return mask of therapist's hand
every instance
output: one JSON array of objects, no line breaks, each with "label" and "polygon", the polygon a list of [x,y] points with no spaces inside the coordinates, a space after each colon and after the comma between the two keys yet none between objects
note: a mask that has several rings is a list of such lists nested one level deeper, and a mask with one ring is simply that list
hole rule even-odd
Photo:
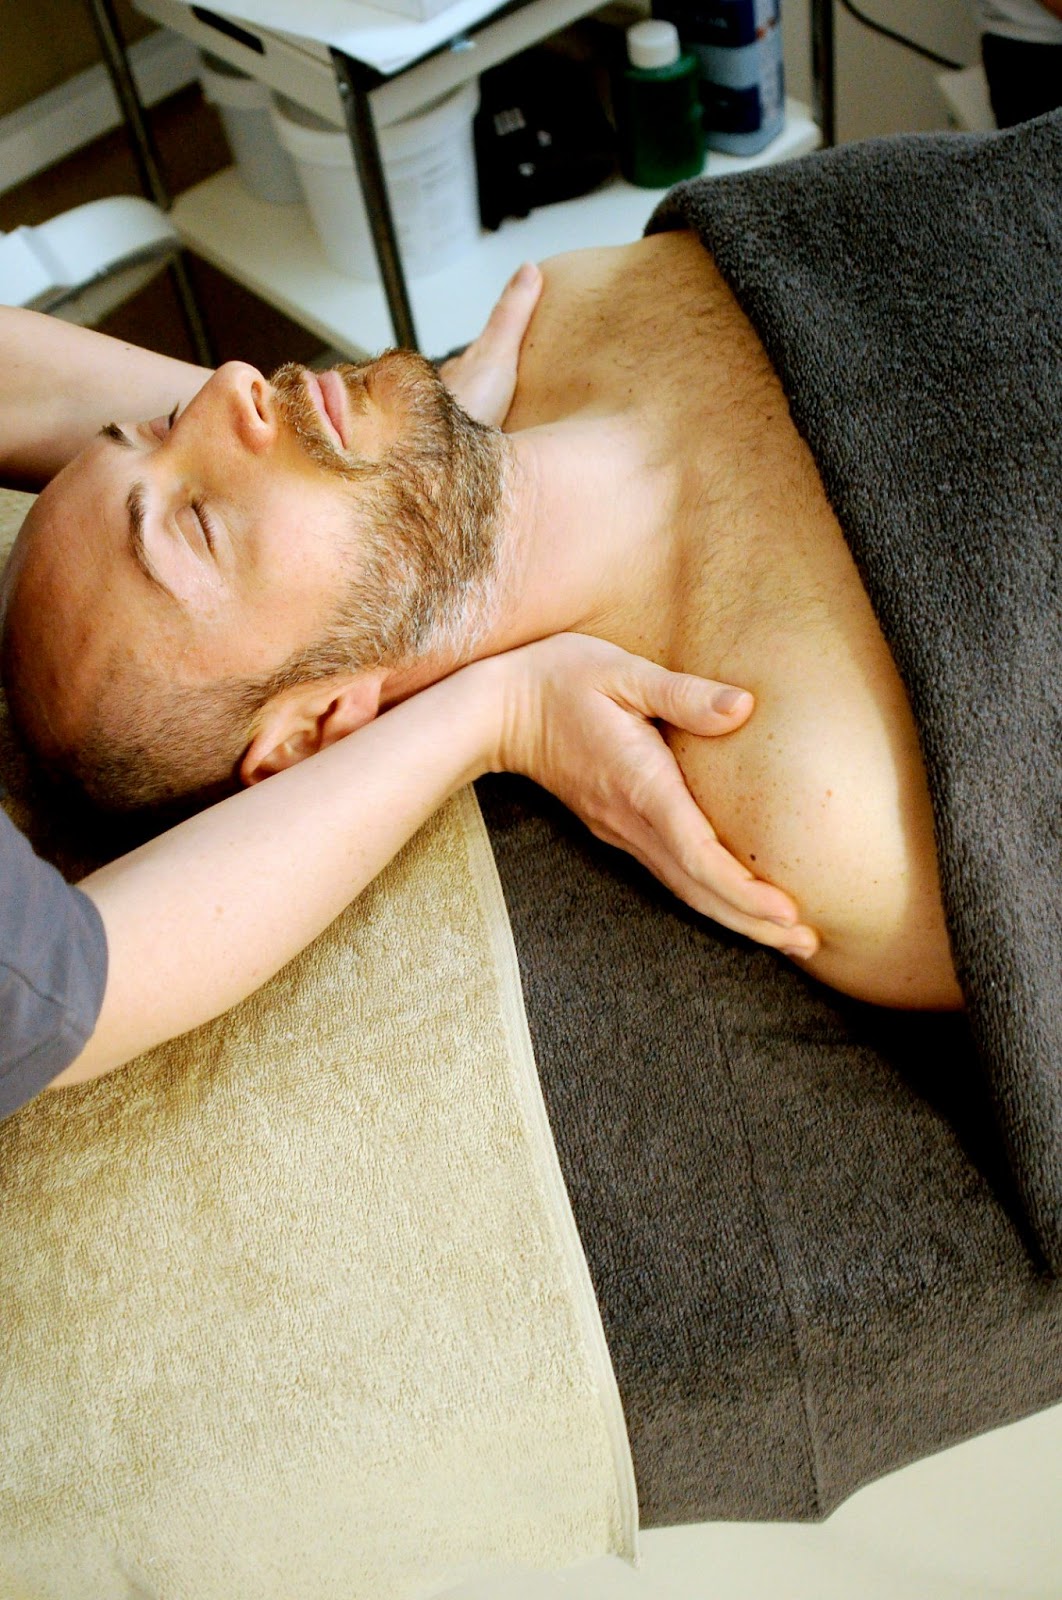
[{"label": "therapist's hand", "polygon": [[494,308],[482,333],[459,355],[442,364],[440,376],[467,412],[478,421],[500,427],[509,411],[515,389],[518,359],[522,341],[541,292],[542,276],[537,266],[526,262],[507,284]]},{"label": "therapist's hand", "polygon": [[585,822],[597,837],[630,853],[686,903],[725,926],[768,946],[811,954],[819,947],[816,932],[800,923],[796,904],[786,892],[757,879],[725,849],[690,793],[674,757],[654,723],[655,718],[702,737],[722,737],[740,728],[753,711],[753,697],[746,691],[690,675],[676,674],[597,639],[564,633],[494,659],[509,674],[502,739],[496,766],[527,775],[556,795]]}]

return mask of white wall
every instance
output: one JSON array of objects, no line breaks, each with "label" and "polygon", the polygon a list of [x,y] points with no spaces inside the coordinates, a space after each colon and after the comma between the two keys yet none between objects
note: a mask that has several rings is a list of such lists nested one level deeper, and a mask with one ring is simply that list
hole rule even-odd
[{"label": "white wall", "polygon": [[[839,4],[835,4],[837,103],[837,138],[842,141],[894,132],[944,127],[948,123],[935,79],[940,69],[857,24]],[[967,65],[978,59],[978,38],[969,0],[855,0],[860,10],[888,27],[907,34],[942,55]],[[808,0],[781,0],[789,93],[811,104]]]}]

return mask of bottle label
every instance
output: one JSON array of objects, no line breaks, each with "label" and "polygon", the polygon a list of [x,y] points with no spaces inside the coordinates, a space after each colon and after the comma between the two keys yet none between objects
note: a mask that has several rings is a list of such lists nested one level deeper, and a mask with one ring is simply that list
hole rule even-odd
[{"label": "bottle label", "polygon": [[688,48],[697,58],[702,84],[733,90],[743,90],[759,85],[775,74],[782,66],[782,42],[780,29],[774,27],[761,39],[741,48],[727,48],[712,44],[691,42]]},{"label": "bottle label", "polygon": [[659,0],[653,14],[676,25],[684,42],[714,45],[729,48],[746,46],[762,38],[780,22],[780,0]]},{"label": "bottle label", "polygon": [[744,88],[734,88],[702,80],[701,89],[705,129],[715,132],[734,134],[754,133],[780,119],[783,113],[784,85],[781,66],[777,70],[766,74],[759,82]]}]

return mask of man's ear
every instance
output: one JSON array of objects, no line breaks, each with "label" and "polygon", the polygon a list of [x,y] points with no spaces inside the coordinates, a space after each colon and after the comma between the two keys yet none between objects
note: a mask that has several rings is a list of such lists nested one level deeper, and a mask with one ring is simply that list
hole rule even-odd
[{"label": "man's ear", "polygon": [[380,668],[350,676],[335,676],[308,682],[281,693],[267,704],[256,732],[240,764],[240,778],[247,786],[292,766],[376,718],[387,670]]}]

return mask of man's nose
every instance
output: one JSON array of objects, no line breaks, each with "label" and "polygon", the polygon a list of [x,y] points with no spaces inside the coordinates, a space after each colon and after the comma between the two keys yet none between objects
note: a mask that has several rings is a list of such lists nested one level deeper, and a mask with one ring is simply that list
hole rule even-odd
[{"label": "man's nose", "polygon": [[245,448],[256,453],[267,451],[275,441],[278,425],[277,407],[269,383],[256,368],[244,362],[231,361],[220,367],[214,375],[211,386],[215,389],[215,400],[225,419]]}]

